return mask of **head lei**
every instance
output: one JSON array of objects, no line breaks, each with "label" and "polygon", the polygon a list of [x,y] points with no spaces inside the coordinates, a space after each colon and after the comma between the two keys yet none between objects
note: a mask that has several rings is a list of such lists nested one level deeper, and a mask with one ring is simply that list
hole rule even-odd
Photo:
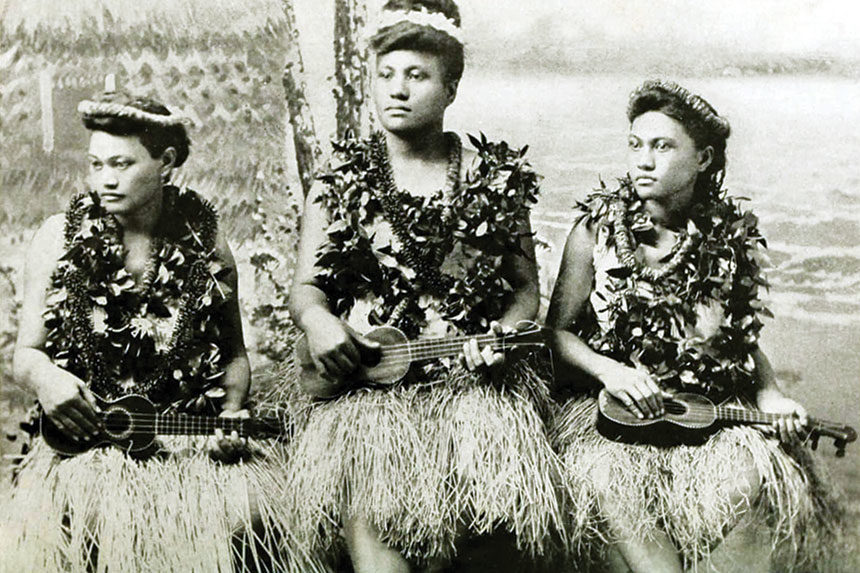
[{"label": "head lei", "polygon": [[164,127],[185,126],[191,123],[188,119],[172,113],[163,105],[150,98],[135,96],[122,92],[112,91],[106,91],[89,100],[84,100],[80,102],[77,109],[84,119],[122,119]]},{"label": "head lei", "polygon": [[464,41],[460,25],[459,14],[455,5],[451,2],[450,11],[451,15],[446,14],[442,7],[429,6],[421,2],[388,1],[378,15],[375,25],[370,27],[369,39],[377,36],[380,32],[401,24],[411,24],[416,26],[429,28],[447,35],[462,45]]},{"label": "head lei", "polygon": [[677,102],[681,103],[687,110],[691,119],[696,119],[710,129],[714,135],[724,139],[728,138],[730,134],[730,126],[728,121],[719,115],[713,107],[707,101],[674,82],[666,80],[649,80],[644,83],[631,94],[627,111],[628,118],[631,122],[638,115],[637,111],[642,100],[646,98],[661,94],[669,96]]}]

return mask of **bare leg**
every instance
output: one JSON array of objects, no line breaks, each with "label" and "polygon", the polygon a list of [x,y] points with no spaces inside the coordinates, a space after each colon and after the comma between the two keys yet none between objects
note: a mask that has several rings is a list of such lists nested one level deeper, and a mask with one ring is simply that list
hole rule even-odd
[{"label": "bare leg", "polygon": [[681,573],[683,569],[680,559],[674,546],[668,536],[660,532],[649,539],[641,540],[623,540],[618,542],[616,546],[628,568],[634,573]]},{"label": "bare leg", "polygon": [[250,509],[251,527],[243,526],[237,527],[233,535],[232,541],[234,556],[234,568],[237,572],[260,573],[267,573],[276,570],[279,559],[278,544],[279,540],[277,535],[267,531],[266,525],[261,517],[256,497],[251,495],[249,501]]},{"label": "bare leg", "polygon": [[772,548],[769,535],[762,531],[758,522],[751,518],[749,509],[761,491],[761,480],[754,467],[752,457],[748,453],[743,456],[745,471],[741,472],[728,486],[732,488],[730,499],[738,511],[738,519],[731,527],[731,534],[726,530],[727,537],[725,543],[717,549],[710,563],[704,564],[708,568],[700,567],[701,571],[714,571],[755,573],[760,572],[765,573],[770,570],[770,559]]},{"label": "bare leg", "polygon": [[[616,573],[683,573],[682,562],[674,545],[668,535],[662,531],[654,531],[649,538],[637,539],[622,535],[620,539],[614,543],[610,549],[609,558],[606,564],[608,571]],[[617,532],[623,532],[625,527],[616,516],[621,514],[614,502],[604,496],[600,496],[601,507],[608,519],[610,528]]]},{"label": "bare leg", "polygon": [[384,543],[380,538],[378,533],[366,520],[355,517],[347,519],[344,527],[347,545],[355,573],[410,573],[410,566],[406,559],[397,551]]}]

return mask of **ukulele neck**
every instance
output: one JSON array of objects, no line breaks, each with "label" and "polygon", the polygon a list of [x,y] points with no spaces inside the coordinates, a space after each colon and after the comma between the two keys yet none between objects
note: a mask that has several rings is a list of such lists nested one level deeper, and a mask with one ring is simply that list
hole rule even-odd
[{"label": "ukulele neck", "polygon": [[718,419],[744,424],[771,424],[788,416],[781,414],[773,414],[751,409],[722,406],[714,406],[715,412]]},{"label": "ukulele neck", "polygon": [[406,345],[413,360],[436,359],[455,356],[462,352],[463,345],[471,340],[477,340],[480,347],[490,346],[495,352],[504,352],[518,344],[509,342],[504,336],[498,337],[493,334],[461,336],[444,338],[422,339],[408,342]]},{"label": "ukulele neck", "polygon": [[146,427],[152,424],[151,430],[157,435],[212,435],[217,428],[228,434],[235,431],[242,437],[248,437],[248,430],[246,426],[247,418],[234,418],[177,414],[137,415],[132,414],[132,419],[135,426],[140,427]]}]

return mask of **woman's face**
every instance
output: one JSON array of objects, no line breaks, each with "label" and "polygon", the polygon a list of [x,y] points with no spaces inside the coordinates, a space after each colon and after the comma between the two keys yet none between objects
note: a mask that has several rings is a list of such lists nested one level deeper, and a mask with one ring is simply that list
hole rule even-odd
[{"label": "woman's face", "polygon": [[704,171],[711,163],[712,149],[698,150],[694,142],[680,122],[658,111],[649,111],[635,118],[631,125],[628,140],[628,172],[633,182],[634,187],[641,198],[667,202],[688,202],[692,197],[695,182],[700,172]]},{"label": "woman's face", "polygon": [[429,53],[405,50],[398,50],[378,56],[376,64],[376,75],[374,83],[374,99],[378,117],[383,127],[392,133],[405,133],[423,130],[437,125],[441,128],[445,111],[456,95],[456,84],[445,81],[443,60],[438,56]]},{"label": "woman's face", "polygon": [[89,166],[88,183],[91,189],[98,193],[106,210],[115,215],[132,215],[148,205],[161,193],[164,174],[168,172],[171,162],[166,151],[164,157],[152,158],[137,136],[132,135],[126,136],[113,135],[102,131],[92,131],[88,153]]}]

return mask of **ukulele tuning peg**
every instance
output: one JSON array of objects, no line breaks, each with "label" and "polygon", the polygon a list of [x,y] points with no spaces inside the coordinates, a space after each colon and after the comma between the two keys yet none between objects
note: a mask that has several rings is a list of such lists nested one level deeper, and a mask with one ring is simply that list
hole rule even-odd
[{"label": "ukulele tuning peg", "polygon": [[817,450],[819,441],[819,435],[814,433],[811,437],[811,441],[810,446],[812,450]]},{"label": "ukulele tuning peg", "polygon": [[847,441],[840,439],[835,440],[836,452],[836,457],[844,457],[845,453],[845,449],[847,444]]}]

